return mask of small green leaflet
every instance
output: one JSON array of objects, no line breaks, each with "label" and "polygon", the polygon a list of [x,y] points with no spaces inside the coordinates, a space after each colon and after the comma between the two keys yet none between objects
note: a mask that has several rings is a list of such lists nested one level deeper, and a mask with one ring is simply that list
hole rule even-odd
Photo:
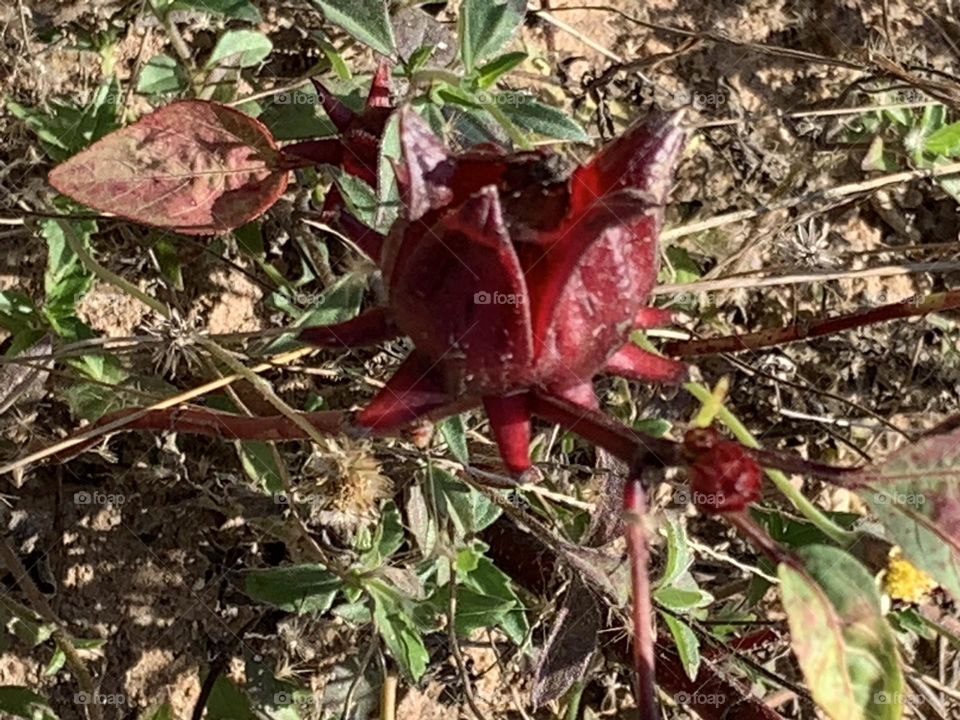
[{"label": "small green leaflet", "polygon": [[137,82],[136,91],[141,94],[150,96],[157,95],[163,95],[166,101],[171,96],[180,96],[188,88],[189,82],[177,60],[165,53],[152,57],[142,69]]},{"label": "small green leaflet", "polygon": [[467,71],[472,72],[477,64],[499,52],[522,24],[526,9],[526,0],[463,0],[460,7],[459,28],[461,58]]},{"label": "small green leaflet", "polygon": [[686,673],[691,680],[696,680],[701,660],[699,639],[690,626],[670,614],[662,613],[661,616],[664,620],[673,638],[680,659]]},{"label": "small green leaflet", "polygon": [[459,462],[465,465],[469,465],[469,452],[466,440],[466,430],[462,415],[456,415],[444,419],[438,423],[439,430],[451,453]]},{"label": "small green leaflet", "polygon": [[940,128],[927,137],[925,143],[925,148],[926,152],[947,157],[954,157],[960,154],[960,121]]},{"label": "small green leaflet", "polygon": [[312,0],[323,12],[327,20],[339,26],[356,39],[385,56],[395,57],[397,53],[393,29],[390,23],[385,0]]},{"label": "small green leaflet", "polygon": [[224,33],[219,40],[207,62],[207,67],[212,68],[220,64],[224,64],[235,67],[251,67],[259,64],[269,55],[273,48],[273,44],[267,36],[260,32],[247,30],[238,30]]},{"label": "small green leaflet", "polygon": [[391,655],[400,666],[406,676],[416,682],[423,676],[429,662],[429,655],[414,621],[412,615],[411,603],[396,590],[377,579],[372,579],[366,583],[365,587],[374,600],[374,621],[381,636]]},{"label": "small green leaflet", "polygon": [[580,125],[563,111],[538,101],[525,94],[508,92],[496,93],[492,101],[507,118],[519,128],[548,138],[578,142],[590,142],[590,137]]},{"label": "small green leaflet", "polygon": [[329,610],[337,593],[343,585],[340,579],[321,565],[309,564],[252,570],[245,577],[245,593],[251,598],[297,614],[319,614]]}]

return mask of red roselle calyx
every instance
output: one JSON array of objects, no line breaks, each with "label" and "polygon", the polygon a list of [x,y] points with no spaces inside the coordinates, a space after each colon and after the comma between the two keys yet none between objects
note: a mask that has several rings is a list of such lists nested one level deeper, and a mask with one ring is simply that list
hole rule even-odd
[{"label": "red roselle calyx", "polygon": [[628,340],[632,330],[670,323],[670,315],[647,305],[658,271],[658,239],[664,207],[684,141],[678,115],[658,116],[631,128],[586,164],[569,171],[560,157],[548,151],[508,154],[488,146],[454,155],[411,108],[402,108],[399,116],[402,157],[396,169],[405,209],[403,218],[370,254],[379,260],[389,291],[389,304],[339,326],[310,328],[301,334],[301,340],[324,346],[372,344],[401,334],[412,338],[415,348],[384,389],[357,417],[358,425],[386,434],[423,417],[437,417],[483,403],[506,466],[516,474],[528,469],[531,428],[530,393],[535,389],[596,410],[592,377],[605,372],[643,381],[676,383],[685,379],[684,365],[642,350]]},{"label": "red roselle calyx", "polygon": [[703,513],[710,514],[742,511],[761,497],[762,472],[757,462],[750,456],[745,448],[737,443],[724,439],[712,428],[688,430],[684,439],[685,454],[692,460],[688,470],[692,503]]}]

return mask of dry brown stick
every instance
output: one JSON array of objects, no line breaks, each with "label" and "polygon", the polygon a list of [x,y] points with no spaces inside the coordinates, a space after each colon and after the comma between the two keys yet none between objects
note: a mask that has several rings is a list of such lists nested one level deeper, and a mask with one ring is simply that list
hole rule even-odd
[{"label": "dry brown stick", "polygon": [[928,295],[919,303],[893,303],[843,316],[795,324],[780,328],[773,328],[753,333],[666,343],[663,348],[665,353],[677,357],[689,357],[755,350],[835,334],[849,330],[892,320],[926,315],[932,312],[940,312],[960,307],[960,289]]},{"label": "dry brown stick", "polygon": [[960,270],[960,261],[941,261],[940,262],[906,263],[869,268],[860,270],[836,271],[825,270],[784,276],[758,277],[745,274],[710,280],[702,280],[689,283],[660,285],[652,291],[652,295],[673,295],[681,293],[702,293],[737,289],[746,287],[753,288],[768,287],[840,280],[847,280],[915,274],[930,272],[947,272]]},{"label": "dry brown stick", "polygon": [[886,175],[859,182],[846,184],[807,193],[771,203],[762,207],[731,212],[701,221],[666,229],[661,235],[662,240],[671,240],[717,228],[726,225],[756,218],[780,210],[789,209],[808,202],[830,201],[872,191],[886,186],[920,179],[941,177],[960,173],[960,162],[953,162],[929,169],[905,171]]}]

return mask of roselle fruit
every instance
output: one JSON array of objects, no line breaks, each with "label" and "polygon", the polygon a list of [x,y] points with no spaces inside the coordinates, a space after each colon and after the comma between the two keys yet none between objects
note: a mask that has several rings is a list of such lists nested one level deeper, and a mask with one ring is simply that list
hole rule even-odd
[{"label": "roselle fruit", "polygon": [[688,469],[691,498],[697,509],[706,514],[742,511],[761,498],[762,482],[762,472],[756,461],[750,456],[745,448],[737,443],[724,439],[712,428],[689,430],[684,439],[684,451],[692,459]]},{"label": "roselle fruit", "polygon": [[506,467],[517,474],[529,468],[531,425],[529,393],[534,388],[594,410],[598,405],[591,379],[603,372],[638,380],[675,383],[686,377],[683,364],[640,349],[628,340],[633,330],[668,324],[670,314],[647,306],[658,272],[658,240],[666,200],[684,141],[678,115],[656,116],[629,129],[584,165],[572,169],[553,151],[508,153],[486,146],[460,154],[452,153],[411,108],[401,108],[399,120],[402,157],[396,168],[405,214],[370,255],[378,259],[388,288],[389,306],[372,310],[345,324],[304,330],[301,340],[323,346],[372,344],[403,334],[416,346],[388,384],[357,417],[358,425],[385,434],[424,417],[437,418],[483,402]]}]

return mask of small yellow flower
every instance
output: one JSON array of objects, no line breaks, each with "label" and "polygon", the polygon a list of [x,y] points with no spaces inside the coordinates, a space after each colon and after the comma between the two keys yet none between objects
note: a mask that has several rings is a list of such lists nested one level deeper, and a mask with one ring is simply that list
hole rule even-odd
[{"label": "small yellow flower", "polygon": [[940,586],[931,577],[904,558],[899,547],[895,547],[891,549],[885,577],[885,590],[891,598],[913,604],[920,604],[926,599],[928,594]]}]

